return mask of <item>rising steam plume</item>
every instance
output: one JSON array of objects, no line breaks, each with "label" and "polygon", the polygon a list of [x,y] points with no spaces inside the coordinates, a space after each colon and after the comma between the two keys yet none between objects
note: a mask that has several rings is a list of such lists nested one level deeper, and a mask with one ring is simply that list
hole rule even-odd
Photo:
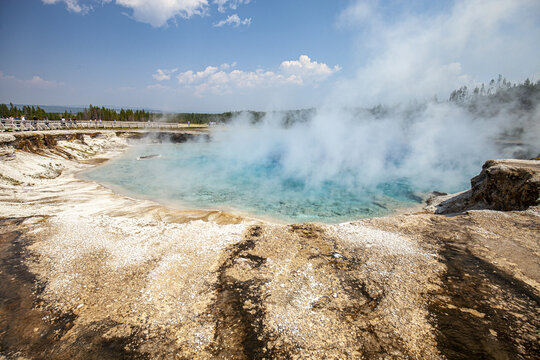
[{"label": "rising steam plume", "polygon": [[286,128],[282,113],[271,112],[257,125],[251,127],[249,113],[237,118],[232,131],[217,135],[218,140],[224,143],[223,156],[228,156],[236,162],[256,163],[273,159],[279,162],[287,176],[301,178],[310,186],[318,186],[326,181],[338,179],[352,186],[371,186],[385,180],[407,178],[416,188],[424,190],[435,189],[454,191],[466,186],[467,179],[476,174],[484,161],[491,158],[537,156],[539,151],[540,115],[538,94],[529,96],[530,106],[522,107],[523,94],[506,90],[504,99],[494,97],[497,87],[468,100],[468,106],[461,101],[446,101],[452,89],[468,85],[471,94],[487,71],[493,71],[489,76],[520,66],[528,71],[525,77],[513,81],[523,81],[526,76],[534,77],[540,66],[536,39],[540,38],[540,3],[528,0],[474,0],[456,2],[443,14],[405,15],[390,19],[372,2],[355,2],[340,15],[340,25],[356,28],[364,34],[365,48],[375,55],[360,64],[353,80],[341,80],[307,121],[300,121]]}]

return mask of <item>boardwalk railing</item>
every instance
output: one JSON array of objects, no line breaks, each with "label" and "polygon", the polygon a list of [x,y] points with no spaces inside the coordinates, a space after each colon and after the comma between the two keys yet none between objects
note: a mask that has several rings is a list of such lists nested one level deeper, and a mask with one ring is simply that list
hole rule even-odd
[{"label": "boardwalk railing", "polygon": [[101,121],[79,120],[75,121],[43,120],[35,120],[0,119],[0,132],[5,131],[25,131],[48,130],[84,129],[170,129],[207,128],[207,124],[183,124],[171,123],[149,122],[105,121]]}]

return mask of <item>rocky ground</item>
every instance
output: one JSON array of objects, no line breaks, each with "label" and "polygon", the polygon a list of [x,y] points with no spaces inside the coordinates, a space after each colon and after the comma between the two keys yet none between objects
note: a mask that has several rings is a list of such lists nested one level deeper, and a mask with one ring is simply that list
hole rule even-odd
[{"label": "rocky ground", "polygon": [[[244,218],[218,211],[185,211],[115,194],[103,186],[78,179],[75,174],[123,151],[136,134],[107,132],[0,135],[0,358],[14,359],[354,359],[536,359],[540,357],[540,214],[538,205],[540,161],[488,161],[468,192],[433,198],[424,210],[336,225],[307,224],[285,225]],[[175,142],[202,134],[173,134]],[[171,136],[154,134],[153,141]]]}]

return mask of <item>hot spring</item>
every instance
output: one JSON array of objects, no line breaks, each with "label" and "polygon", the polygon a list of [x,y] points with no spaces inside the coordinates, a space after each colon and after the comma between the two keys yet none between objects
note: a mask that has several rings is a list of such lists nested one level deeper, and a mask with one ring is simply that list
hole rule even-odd
[{"label": "hot spring", "polygon": [[[510,124],[525,123],[514,116],[509,123],[508,111],[486,117],[471,114],[468,110],[450,103],[429,102],[425,104],[373,110],[339,109],[311,111],[292,119],[281,114],[269,113],[255,125],[248,112],[227,126],[211,129],[209,141],[192,141],[180,144],[136,145],[122,156],[86,173],[85,177],[114,187],[125,192],[187,209],[217,209],[288,222],[320,222],[333,223],[368,217],[383,216],[398,209],[419,204],[424,194],[433,190],[451,193],[469,189],[470,179],[478,174],[485,160],[511,156],[516,149],[499,147],[497,143]],[[160,156],[136,160],[155,153]]]},{"label": "hot spring", "polygon": [[[338,180],[334,181],[328,180],[316,185],[310,184],[305,178],[288,175],[284,170],[277,153],[257,163],[239,163],[229,158],[222,156],[220,143],[204,143],[167,144],[134,148],[123,156],[85,174],[86,178],[111,185],[130,194],[141,195],[158,201],[175,204],[185,208],[202,209],[219,209],[250,214],[261,217],[268,217],[287,222],[304,222],[308,221],[329,222],[336,222],[365,217],[382,216],[400,207],[409,206],[419,201],[413,189],[405,179],[380,183],[370,188],[362,187],[353,188]],[[136,160],[141,156],[160,153],[160,157],[150,158],[146,160]]]},{"label": "hot spring", "polygon": [[[400,208],[412,206],[421,202],[421,194],[430,190],[451,191],[466,189],[470,178],[478,172],[483,160],[479,159],[471,168],[462,167],[463,157],[458,158],[431,151],[433,141],[443,134],[448,137],[449,128],[433,130],[419,142],[414,126],[406,126],[395,119],[382,119],[350,122],[345,119],[331,124],[326,121],[319,122],[316,117],[308,123],[299,123],[289,127],[275,126],[275,121],[266,121],[256,126],[243,124],[230,126],[223,130],[213,130],[210,141],[136,146],[119,158],[85,173],[87,178],[110,185],[125,192],[191,209],[217,209],[236,212],[288,222],[323,222],[332,223],[368,217],[383,216]],[[136,159],[152,154],[161,156],[140,160]]]}]

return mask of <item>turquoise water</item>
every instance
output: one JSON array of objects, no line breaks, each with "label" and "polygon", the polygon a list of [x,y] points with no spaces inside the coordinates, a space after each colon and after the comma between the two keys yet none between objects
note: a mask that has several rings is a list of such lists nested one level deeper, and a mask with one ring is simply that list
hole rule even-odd
[{"label": "turquoise water", "polygon": [[[132,194],[137,194],[162,202],[177,204],[183,208],[204,209],[219,209],[240,212],[287,222],[319,222],[332,223],[368,217],[382,216],[402,207],[406,207],[421,202],[414,189],[405,178],[395,178],[373,184],[363,183],[361,173],[348,170],[338,174],[334,179],[315,182],[286,170],[279,151],[273,151],[248,161],[242,156],[233,156],[224,149],[223,144],[205,143],[165,144],[133,148],[121,157],[83,174],[86,178],[118,187]],[[140,155],[157,154],[161,156],[137,161]]]}]

